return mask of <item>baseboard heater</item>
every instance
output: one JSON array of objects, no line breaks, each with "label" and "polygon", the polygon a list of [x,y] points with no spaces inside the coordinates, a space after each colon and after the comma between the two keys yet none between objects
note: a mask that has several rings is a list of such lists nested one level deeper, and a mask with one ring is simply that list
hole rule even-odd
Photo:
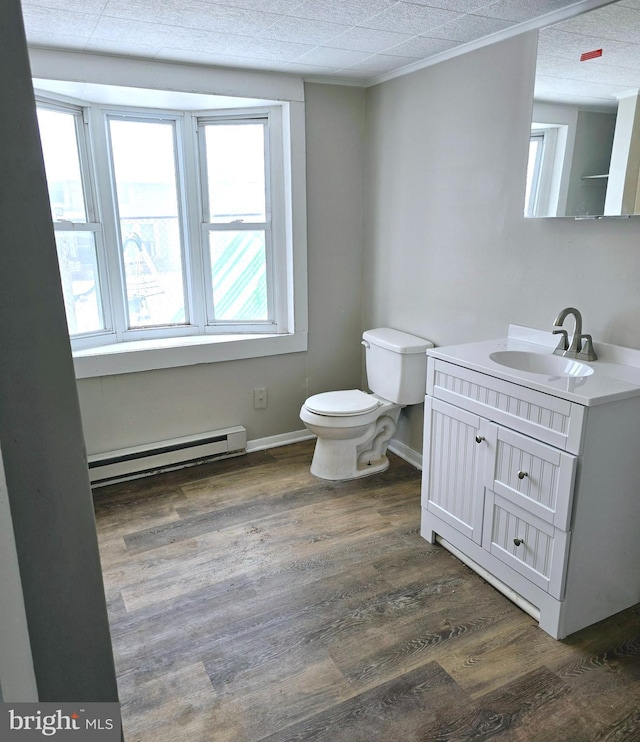
[{"label": "baseboard heater", "polygon": [[151,443],[151,444],[95,454],[88,457],[88,462],[91,485],[98,486],[111,483],[117,480],[132,478],[183,466],[190,465],[213,459],[240,455],[246,452],[247,436],[245,427],[235,426],[216,431]]}]

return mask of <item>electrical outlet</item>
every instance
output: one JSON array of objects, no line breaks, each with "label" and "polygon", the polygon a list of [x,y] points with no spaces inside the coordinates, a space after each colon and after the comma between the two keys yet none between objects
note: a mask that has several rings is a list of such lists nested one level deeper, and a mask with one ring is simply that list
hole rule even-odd
[{"label": "electrical outlet", "polygon": [[267,405],[268,397],[266,388],[255,388],[254,391],[254,409],[266,409]]}]

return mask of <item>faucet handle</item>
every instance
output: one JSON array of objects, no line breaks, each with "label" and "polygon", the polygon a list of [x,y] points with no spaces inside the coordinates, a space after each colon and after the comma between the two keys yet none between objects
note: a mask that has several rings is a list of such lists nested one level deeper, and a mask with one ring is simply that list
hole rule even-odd
[{"label": "faucet handle", "polygon": [[559,334],[562,336],[559,343],[557,347],[554,351],[554,354],[562,355],[569,349],[569,345],[568,332],[563,328],[558,328],[552,329],[552,334]]},{"label": "faucet handle", "polygon": [[592,336],[589,334],[583,334],[580,336],[580,340],[583,341],[580,355],[587,360],[592,361],[597,360],[597,356],[594,350],[593,345]]}]

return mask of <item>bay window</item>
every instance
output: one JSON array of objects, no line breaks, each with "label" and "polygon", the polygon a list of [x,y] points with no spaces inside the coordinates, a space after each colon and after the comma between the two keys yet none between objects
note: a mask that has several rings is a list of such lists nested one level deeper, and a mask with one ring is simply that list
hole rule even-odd
[{"label": "bay window", "polygon": [[92,103],[74,105],[38,96],[37,110],[69,332],[75,350],[156,339],[220,336],[260,336],[292,333],[291,197],[289,192],[281,105],[202,112],[123,108]]}]

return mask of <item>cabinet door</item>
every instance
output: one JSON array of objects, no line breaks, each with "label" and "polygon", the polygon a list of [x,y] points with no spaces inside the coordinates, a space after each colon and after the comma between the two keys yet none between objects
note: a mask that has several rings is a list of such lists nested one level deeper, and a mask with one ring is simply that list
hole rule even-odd
[{"label": "cabinet door", "polygon": [[480,544],[483,516],[482,447],[486,445],[486,427],[489,423],[478,416],[428,396],[425,401],[424,456],[423,469],[423,507],[462,533],[468,538]]}]

